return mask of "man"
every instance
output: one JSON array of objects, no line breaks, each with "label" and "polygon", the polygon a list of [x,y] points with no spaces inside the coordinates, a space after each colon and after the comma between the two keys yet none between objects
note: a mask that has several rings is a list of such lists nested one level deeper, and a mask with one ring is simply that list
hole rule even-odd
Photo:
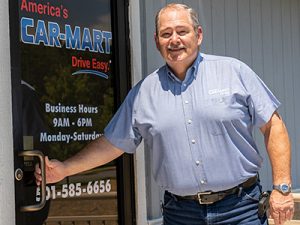
[{"label": "man", "polygon": [[[287,131],[281,118],[276,111],[280,103],[253,71],[243,63],[233,58],[206,55],[198,52],[202,39],[202,31],[195,12],[183,4],[169,4],[157,13],[155,40],[158,49],[165,60],[166,65],[158,69],[136,85],[130,92],[120,108],[106,128],[103,137],[92,142],[76,155],[62,163],[55,160],[47,161],[47,182],[56,182],[67,176],[107,163],[126,152],[132,154],[143,138],[153,154],[153,175],[158,184],[166,190],[163,215],[165,225],[220,224],[245,224],[250,225],[267,224],[266,215],[258,217],[258,202],[261,190],[257,175],[262,161],[252,136],[253,127],[259,127],[265,138],[266,146],[272,166],[274,188],[270,200],[270,212],[276,224],[281,224],[292,218],[294,209],[293,197],[290,191],[291,184],[290,165],[290,145]],[[36,171],[37,183],[41,180],[39,168]]]}]

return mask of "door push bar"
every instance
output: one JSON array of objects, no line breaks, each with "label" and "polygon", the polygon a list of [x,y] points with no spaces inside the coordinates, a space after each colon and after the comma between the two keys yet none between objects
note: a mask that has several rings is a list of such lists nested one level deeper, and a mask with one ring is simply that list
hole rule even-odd
[{"label": "door push bar", "polygon": [[[40,162],[41,173],[42,179],[40,189],[41,187],[41,198],[40,202],[34,205],[31,205],[23,206],[19,209],[23,212],[31,212],[40,210],[45,206],[46,202],[46,185],[45,166],[45,158],[44,154],[40,151],[36,150],[25,150],[27,151],[22,151],[18,153],[18,156],[22,157],[33,156],[38,157]],[[23,172],[21,169],[17,169],[15,172],[15,176],[17,180],[21,180],[23,177]]]}]

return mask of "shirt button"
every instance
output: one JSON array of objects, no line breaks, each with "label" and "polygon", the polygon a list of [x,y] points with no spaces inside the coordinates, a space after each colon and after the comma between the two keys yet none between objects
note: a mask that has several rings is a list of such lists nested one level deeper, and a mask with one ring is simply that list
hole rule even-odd
[{"label": "shirt button", "polygon": [[189,119],[188,122],[188,124],[191,124],[192,122],[193,121]]},{"label": "shirt button", "polygon": [[199,164],[200,166],[200,161],[198,159],[196,162],[197,167]]},{"label": "shirt button", "polygon": [[188,85],[185,83],[182,85],[186,87]]},{"label": "shirt button", "polygon": [[186,100],[185,103],[186,104],[188,104],[190,102]]},{"label": "shirt button", "polygon": [[205,180],[201,180],[200,183],[202,184],[206,184],[206,181]]},{"label": "shirt button", "polygon": [[191,141],[193,145],[194,143],[195,145],[196,141],[194,139]]}]

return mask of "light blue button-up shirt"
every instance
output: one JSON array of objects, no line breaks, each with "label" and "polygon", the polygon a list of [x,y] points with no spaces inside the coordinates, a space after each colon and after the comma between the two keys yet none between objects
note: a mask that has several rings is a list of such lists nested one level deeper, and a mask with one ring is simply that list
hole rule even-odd
[{"label": "light blue button-up shirt", "polygon": [[260,127],[266,123],[280,104],[276,98],[255,73],[245,64],[234,58],[215,56],[199,53],[198,57],[188,70],[185,78],[182,82],[170,71],[167,65],[160,68],[141,81],[131,90],[123,103],[111,121],[105,129],[104,135],[112,144],[128,153],[134,153],[142,138],[152,153],[152,166],[154,178],[161,187],[177,195],[191,195],[203,191],[218,191],[228,189],[237,185],[256,174],[261,166],[262,160],[252,134],[254,127]]}]

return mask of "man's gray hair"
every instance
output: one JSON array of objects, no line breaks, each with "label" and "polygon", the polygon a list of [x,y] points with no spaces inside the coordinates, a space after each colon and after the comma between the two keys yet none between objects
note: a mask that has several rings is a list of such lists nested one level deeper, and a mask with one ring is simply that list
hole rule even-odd
[{"label": "man's gray hair", "polygon": [[184,4],[175,3],[172,3],[168,4],[157,12],[155,19],[155,25],[156,35],[158,35],[159,27],[159,20],[162,13],[168,9],[186,10],[189,14],[191,20],[195,33],[197,33],[197,30],[200,25],[197,12],[192,8]]}]

